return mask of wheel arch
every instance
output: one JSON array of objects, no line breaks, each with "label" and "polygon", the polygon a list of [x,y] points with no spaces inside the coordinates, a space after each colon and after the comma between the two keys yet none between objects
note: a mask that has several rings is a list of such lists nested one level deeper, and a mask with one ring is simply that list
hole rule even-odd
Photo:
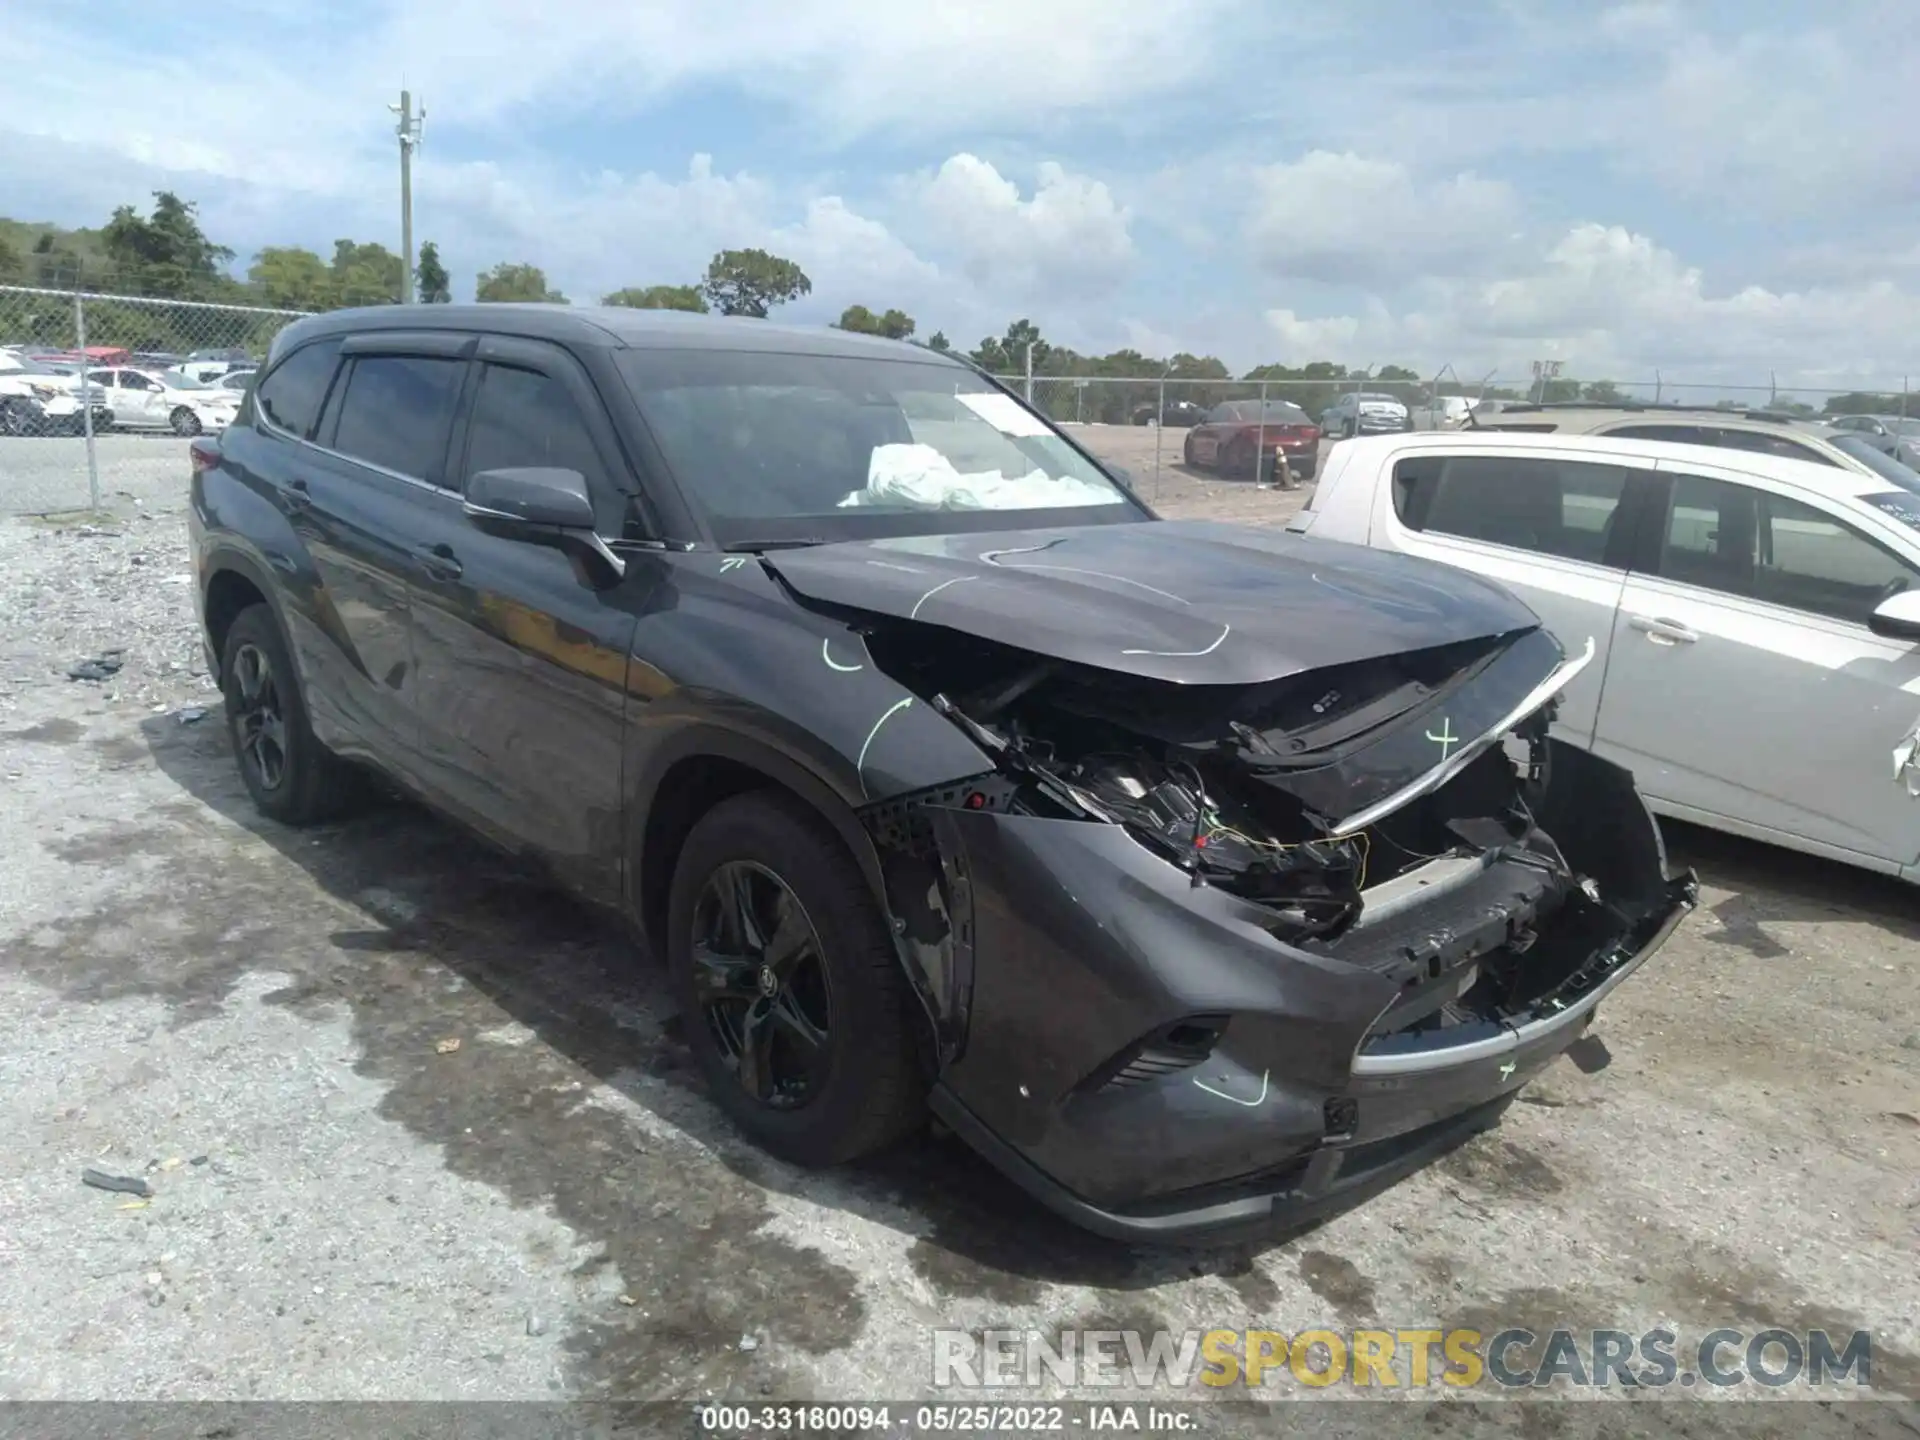
[{"label": "wheel arch", "polygon": [[851,805],[830,783],[800,761],[760,741],[717,726],[701,725],[684,730],[652,752],[630,792],[634,820],[630,834],[627,891],[629,909],[654,953],[664,955],[666,909],[681,843],[701,818],[722,801],[753,790],[777,789],[801,801],[835,831],[889,925],[893,921],[878,853]]},{"label": "wheel arch", "polygon": [[211,677],[220,684],[226,636],[235,618],[252,604],[265,603],[273,615],[284,641],[291,643],[275,586],[264,564],[246,552],[228,546],[215,550],[205,561],[205,578],[201,590],[202,621],[210,651],[209,660]]}]

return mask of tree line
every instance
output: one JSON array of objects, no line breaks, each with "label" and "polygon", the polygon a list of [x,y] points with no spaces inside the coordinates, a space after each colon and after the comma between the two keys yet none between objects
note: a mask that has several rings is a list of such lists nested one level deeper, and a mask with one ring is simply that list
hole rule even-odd
[{"label": "tree line", "polygon": [[[204,303],[309,311],[400,302],[405,278],[405,260],[379,243],[337,239],[330,257],[297,245],[263,247],[240,278],[229,270],[236,253],[205,234],[194,203],[159,190],[148,213],[120,205],[100,228],[67,229],[0,218],[0,284],[138,296],[182,305],[88,305],[89,342],[157,350],[264,345],[280,322],[267,317],[189,308]],[[1531,392],[1425,380],[1412,369],[1392,364],[1361,372],[1331,361],[1256,367],[1237,377],[1219,357],[1181,353],[1165,359],[1127,348],[1090,356],[1051,343],[1024,317],[963,353],[977,366],[1000,377],[1040,376],[1054,383],[1035,388],[1034,401],[1059,419],[1124,422],[1156,408],[1159,391],[1141,382],[1166,380],[1168,397],[1205,405],[1257,395],[1264,380],[1272,398],[1290,400],[1314,416],[1357,385],[1420,406],[1437,394],[1483,394],[1495,398],[1624,403],[1629,397],[1611,381],[1549,380]],[[696,280],[628,286],[600,296],[601,305],[765,318],[780,306],[812,293],[812,280],[797,263],[759,248],[720,250]],[[537,264],[504,261],[475,276],[473,295],[477,302],[570,303]],[[853,304],[833,323],[842,330],[910,341],[944,353],[956,350],[942,331],[919,339],[916,319],[899,309]],[[53,305],[21,319],[0,308],[0,332],[0,342],[72,343],[71,316]],[[414,268],[415,298],[422,303],[450,303],[454,284],[434,241],[423,242]],[[1904,396],[1853,394],[1829,397],[1823,413],[1904,412]],[[1811,406],[1788,401],[1777,407],[1813,413]]]}]

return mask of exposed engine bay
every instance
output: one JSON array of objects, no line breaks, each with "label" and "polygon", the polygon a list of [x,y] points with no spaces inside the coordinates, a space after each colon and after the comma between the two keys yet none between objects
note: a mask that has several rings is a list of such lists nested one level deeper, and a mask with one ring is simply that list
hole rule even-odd
[{"label": "exposed engine bay", "polygon": [[[1391,975],[1402,993],[1377,1030],[1403,1037],[1437,1028],[1508,1023],[1553,1002],[1664,898],[1658,877],[1609,874],[1604,853],[1569,859],[1541,819],[1553,781],[1552,696],[1545,698],[1431,792],[1396,803],[1393,796],[1485,732],[1552,669],[1560,650],[1543,632],[1435,647],[1248,686],[1175,685],[1032,655],[989,640],[884,623],[865,636],[877,662],[963,729],[999,767],[964,799],[968,807],[1115,824],[1191,878],[1258,906],[1264,928],[1282,943]],[[1379,800],[1386,814],[1343,828],[1342,815]]]}]

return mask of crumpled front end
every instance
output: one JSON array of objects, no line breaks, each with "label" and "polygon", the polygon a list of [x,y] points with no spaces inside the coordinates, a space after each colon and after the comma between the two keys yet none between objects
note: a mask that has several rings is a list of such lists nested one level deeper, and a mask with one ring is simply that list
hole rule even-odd
[{"label": "crumpled front end", "polygon": [[1042,1199],[1093,1229],[1140,1239],[1204,1240],[1309,1214],[1404,1173],[1494,1119],[1517,1090],[1585,1032],[1603,999],[1658,947],[1695,901],[1693,877],[1670,875],[1657,829],[1624,769],[1548,737],[1555,695],[1576,666],[1539,630],[1241,686],[1183,686],[1098,672],[921,627],[876,625],[870,651],[997,760],[993,773],[868,808],[904,959],[931,1017],[939,1063],[934,1106],[951,1126]]}]

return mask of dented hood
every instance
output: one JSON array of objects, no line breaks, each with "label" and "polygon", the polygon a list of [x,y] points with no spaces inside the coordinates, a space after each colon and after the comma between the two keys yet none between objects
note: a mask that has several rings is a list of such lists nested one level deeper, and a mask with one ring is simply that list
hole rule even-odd
[{"label": "dented hood", "polygon": [[940,626],[1071,662],[1182,684],[1253,684],[1337,664],[1537,629],[1540,620],[1508,591],[1462,571],[1403,555],[1258,528],[1192,521],[1156,521],[1047,530],[926,536],[834,543],[768,554],[765,563],[805,600]]}]

